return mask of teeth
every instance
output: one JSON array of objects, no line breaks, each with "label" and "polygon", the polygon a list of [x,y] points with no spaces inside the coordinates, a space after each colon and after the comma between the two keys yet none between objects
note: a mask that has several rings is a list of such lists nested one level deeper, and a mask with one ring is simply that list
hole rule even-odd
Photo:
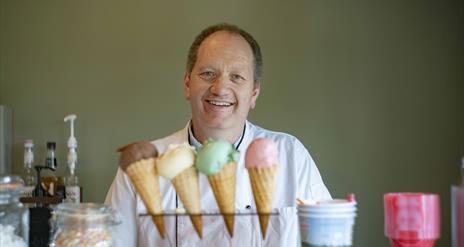
[{"label": "teeth", "polygon": [[210,100],[209,103],[214,105],[221,106],[228,106],[232,105],[231,103],[220,101],[216,101]]}]

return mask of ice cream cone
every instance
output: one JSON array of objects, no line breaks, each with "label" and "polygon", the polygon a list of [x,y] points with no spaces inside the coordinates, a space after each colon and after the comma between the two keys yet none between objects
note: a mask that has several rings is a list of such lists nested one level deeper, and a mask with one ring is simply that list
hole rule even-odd
[{"label": "ice cream cone", "polygon": [[[193,166],[180,173],[171,180],[174,186],[176,191],[188,213],[190,214],[190,218],[195,229],[201,240],[202,236],[202,222],[201,213],[200,194],[199,189],[198,174],[195,168]],[[191,215],[196,214],[198,215]]]},{"label": "ice cream cone", "polygon": [[217,202],[220,210],[223,215],[224,220],[228,231],[231,237],[233,237],[234,223],[235,203],[236,179],[236,167],[237,165],[235,161],[231,161],[222,167],[220,171],[212,175],[208,175],[208,179],[215,196]]},{"label": "ice cream cone", "polygon": [[248,170],[253,193],[259,217],[260,224],[263,240],[266,236],[266,232],[272,207],[272,201],[274,193],[276,181],[276,177],[278,165],[278,150],[276,145],[273,140],[265,138],[255,138],[247,148],[245,156],[245,166]]},{"label": "ice cream cone", "polygon": [[278,166],[274,165],[269,167],[259,168],[258,167],[248,168],[249,175],[253,193],[259,216],[260,225],[263,239],[266,237],[266,232],[269,220],[269,215],[272,209],[272,201],[274,193],[277,170]]},{"label": "ice cream cone", "polygon": [[[158,176],[155,169],[155,158],[149,158],[147,159],[142,159],[131,164],[127,166],[126,171],[127,175],[129,176],[137,191],[141,197],[146,207],[149,214],[162,214],[161,197],[159,182]],[[161,236],[164,240],[165,235],[165,231],[164,220],[162,215],[153,215],[152,218]]]}]

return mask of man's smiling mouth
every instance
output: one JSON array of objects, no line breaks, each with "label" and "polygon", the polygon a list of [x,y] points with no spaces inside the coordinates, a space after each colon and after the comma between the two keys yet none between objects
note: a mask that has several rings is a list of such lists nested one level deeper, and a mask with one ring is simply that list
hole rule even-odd
[{"label": "man's smiling mouth", "polygon": [[210,100],[207,100],[205,101],[212,105],[216,106],[220,106],[225,107],[231,106],[235,103],[225,102],[227,101]]}]

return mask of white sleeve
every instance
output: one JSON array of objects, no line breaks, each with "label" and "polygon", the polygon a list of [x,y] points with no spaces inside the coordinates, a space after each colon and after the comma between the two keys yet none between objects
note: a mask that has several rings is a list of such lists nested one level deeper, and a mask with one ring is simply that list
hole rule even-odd
[{"label": "white sleeve", "polygon": [[298,173],[298,189],[297,196],[301,198],[307,199],[318,200],[331,199],[331,196],[323,181],[319,171],[314,161],[307,150],[302,143],[297,140],[295,144],[295,151],[296,159],[300,161],[298,162],[300,165]]},{"label": "white sleeve", "polygon": [[137,246],[137,233],[136,210],[136,196],[135,191],[127,175],[118,167],[118,171],[108,192],[105,200],[105,204],[111,205],[117,212],[121,222],[120,224],[112,228],[113,238],[113,247],[133,247]]}]

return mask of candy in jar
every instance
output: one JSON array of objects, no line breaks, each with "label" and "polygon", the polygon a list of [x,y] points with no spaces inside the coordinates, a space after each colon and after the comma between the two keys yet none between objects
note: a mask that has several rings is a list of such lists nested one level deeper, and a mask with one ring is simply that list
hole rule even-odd
[{"label": "candy in jar", "polygon": [[107,205],[91,203],[63,203],[56,206],[53,213],[52,222],[52,226],[54,230],[53,243],[52,241],[51,246],[60,247],[88,246],[103,247],[112,246],[112,239],[110,227],[119,223],[115,220],[114,211]]},{"label": "candy in jar", "polygon": [[25,184],[19,176],[11,175],[1,175],[0,178],[0,246],[23,247],[28,246],[29,222],[29,213],[28,208],[23,205],[19,200],[21,194]]}]

